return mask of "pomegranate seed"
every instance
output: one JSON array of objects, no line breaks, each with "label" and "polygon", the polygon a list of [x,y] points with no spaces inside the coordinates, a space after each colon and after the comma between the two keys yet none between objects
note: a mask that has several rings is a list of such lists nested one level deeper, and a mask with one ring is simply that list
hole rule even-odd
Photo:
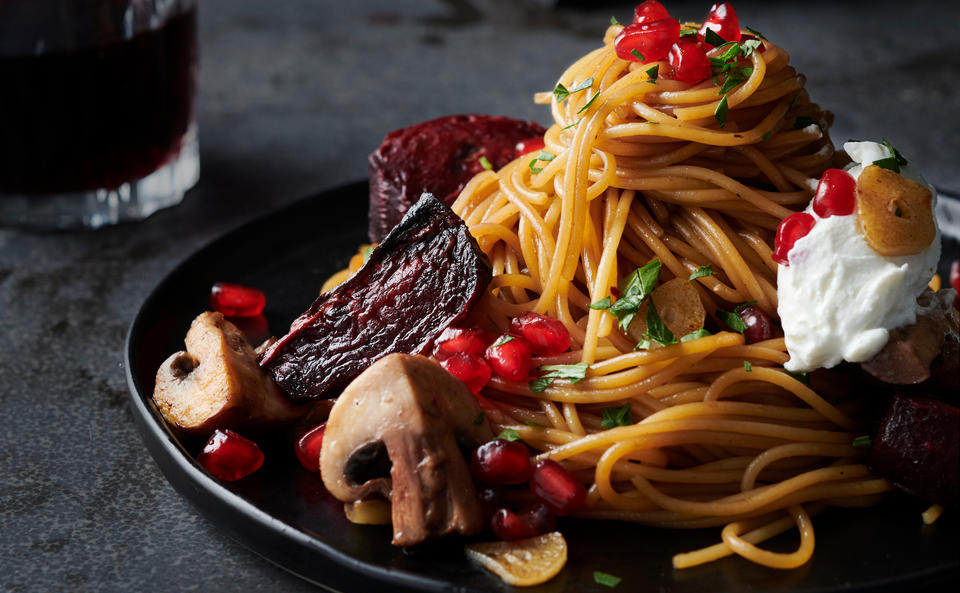
[{"label": "pomegranate seed", "polygon": [[673,44],[669,51],[668,61],[671,67],[671,77],[677,80],[691,84],[696,84],[710,77],[712,73],[709,60],[703,48],[695,40],[683,38]]},{"label": "pomegranate seed", "polygon": [[[671,45],[679,39],[680,25],[676,19],[670,18],[664,18],[659,20],[640,23],[632,23],[625,26],[615,39],[615,49],[618,56],[622,59],[637,62],[649,62],[663,59],[667,54]],[[638,58],[634,51],[640,54],[643,58]]]},{"label": "pomegranate seed", "polygon": [[210,297],[211,308],[227,317],[254,317],[260,315],[264,308],[266,301],[264,294],[259,290],[238,284],[222,282],[217,282],[212,287]]},{"label": "pomegranate seed", "polygon": [[543,137],[537,137],[521,141],[517,143],[515,148],[517,156],[544,149],[545,145]]},{"label": "pomegranate seed", "polygon": [[529,460],[529,452],[526,446],[517,440],[513,442],[502,439],[495,439],[482,445],[475,450],[471,460],[471,473],[478,482],[497,485],[507,485],[524,483],[530,478],[532,467]]},{"label": "pomegranate seed", "polygon": [[954,302],[954,307],[960,310],[960,260],[954,260],[951,265],[950,274],[950,285],[958,294]]},{"label": "pomegranate seed", "polygon": [[572,475],[570,471],[555,461],[547,459],[539,462],[534,466],[530,482],[533,493],[541,500],[557,515],[567,515],[579,509],[586,502],[586,487]]},{"label": "pomegranate seed", "polygon": [[532,359],[532,352],[530,344],[523,338],[503,333],[486,352],[486,359],[495,373],[505,379],[515,381],[526,381],[529,376]]},{"label": "pomegranate seed", "polygon": [[320,471],[320,456],[326,424],[325,421],[303,435],[296,444],[295,449],[296,455],[303,467],[310,471],[315,472]]},{"label": "pomegranate seed", "polygon": [[835,215],[848,215],[854,213],[856,200],[855,196],[856,182],[850,174],[840,169],[828,169],[822,174],[813,202],[813,210],[819,217],[824,218]]},{"label": "pomegranate seed", "polygon": [[570,334],[562,322],[533,312],[526,312],[510,321],[510,332],[523,338],[529,342],[532,352],[538,355],[547,356],[559,354],[567,351],[570,347]]},{"label": "pomegranate seed", "polygon": [[493,337],[486,331],[479,329],[448,328],[438,337],[433,353],[434,358],[441,361],[457,353],[473,354],[482,356],[487,348],[493,341]]},{"label": "pomegranate seed", "polygon": [[774,338],[778,335],[777,327],[771,318],[761,308],[751,305],[741,308],[739,314],[741,318],[746,326],[744,333],[746,340],[751,343],[755,343]]},{"label": "pomegranate seed", "polygon": [[792,214],[784,219],[778,227],[774,243],[775,247],[771,258],[776,262],[785,266],[789,265],[788,256],[796,241],[808,234],[815,224],[815,220],[813,216],[804,212],[801,212]]},{"label": "pomegranate seed", "polygon": [[476,394],[488,383],[492,375],[491,368],[484,358],[475,354],[456,353],[440,362],[441,366],[464,383],[472,393]]},{"label": "pomegranate seed", "polygon": [[527,538],[553,531],[555,527],[555,520],[548,507],[543,504],[537,503],[516,513],[505,507],[501,507],[495,511],[491,519],[491,528],[495,535],[504,541],[510,541]]},{"label": "pomegranate seed", "polygon": [[710,29],[725,41],[730,42],[737,42],[741,40],[741,34],[739,26],[738,18],[734,9],[730,3],[726,2],[713,5],[698,32],[698,38],[701,42],[705,42],[706,29]]},{"label": "pomegranate seed", "polygon": [[668,11],[660,3],[655,0],[646,0],[635,7],[633,24],[636,24],[670,18]]},{"label": "pomegranate seed", "polygon": [[198,463],[214,476],[223,481],[235,481],[254,473],[262,464],[264,460],[263,454],[256,443],[245,438],[232,430],[221,430],[217,429],[210,438],[197,458]]}]

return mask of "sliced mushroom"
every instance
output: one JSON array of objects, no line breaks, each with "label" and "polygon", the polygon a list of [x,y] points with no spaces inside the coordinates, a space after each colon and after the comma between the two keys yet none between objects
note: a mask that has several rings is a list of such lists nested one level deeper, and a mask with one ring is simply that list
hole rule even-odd
[{"label": "sliced mushroom", "polygon": [[294,405],[279,393],[270,377],[259,366],[254,350],[237,328],[218,312],[204,312],[193,321],[185,339],[186,351],[175,352],[158,369],[153,399],[166,421],[188,432],[206,435],[219,428],[232,428],[250,431],[268,428],[296,420],[307,410],[302,406]]},{"label": "sliced mushroom", "polygon": [[429,538],[455,532],[467,534],[479,531],[483,525],[482,515],[462,447],[470,448],[494,438],[476,400],[464,384],[445,371],[439,364],[424,357],[397,353],[376,362],[350,383],[331,410],[321,451],[321,476],[328,490],[339,500],[350,503],[378,496],[391,500],[394,545],[412,546]]}]

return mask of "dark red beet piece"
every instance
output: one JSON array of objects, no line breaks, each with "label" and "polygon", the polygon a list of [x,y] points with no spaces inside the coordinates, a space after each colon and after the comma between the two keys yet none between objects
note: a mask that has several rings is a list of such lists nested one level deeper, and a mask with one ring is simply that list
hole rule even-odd
[{"label": "dark red beet piece", "polygon": [[295,446],[295,453],[302,466],[309,471],[316,472],[320,471],[319,462],[324,433],[326,428],[326,421],[319,425],[302,436],[297,442]]},{"label": "dark red beet piece", "polygon": [[898,393],[894,397],[872,443],[869,455],[869,464],[877,474],[891,481],[905,491],[929,501],[947,506],[955,506],[960,496],[960,409],[935,399]]},{"label": "dark red beet piece", "polygon": [[266,301],[264,294],[258,289],[233,283],[216,282],[211,289],[210,300],[211,308],[227,317],[255,317],[261,314],[264,308]]},{"label": "dark red beet piece", "polygon": [[379,148],[369,156],[370,180],[369,236],[371,241],[378,242],[399,222],[407,211],[420,197],[423,192],[430,192],[445,204],[450,205],[470,178],[483,171],[482,156],[497,170],[521,154],[517,147],[518,142],[544,136],[545,129],[535,123],[502,117],[479,115],[454,115],[423,122],[388,134]]},{"label": "dark red beet piece", "polygon": [[366,263],[348,280],[317,298],[309,309],[293,322],[288,333],[271,346],[260,363],[272,376],[278,386],[290,399],[298,401],[335,397],[340,389],[378,359],[395,352],[418,354],[426,352],[444,329],[464,318],[482,295],[491,278],[490,266],[461,219],[433,196],[425,196],[411,209],[403,220],[371,254]]},{"label": "dark red beet piece", "polygon": [[471,460],[471,473],[478,482],[486,484],[501,485],[521,484],[527,481],[530,477],[532,469],[529,459],[529,451],[523,443],[517,441],[513,442],[498,438],[483,444],[475,450]]},{"label": "dark red beet piece", "polygon": [[555,527],[555,520],[553,515],[545,504],[537,503],[515,513],[506,507],[498,508],[491,519],[491,528],[495,535],[501,539],[507,541],[527,538],[553,531]]},{"label": "dark red beet piece", "polygon": [[578,480],[564,467],[557,462],[550,459],[540,460],[535,466],[530,482],[533,493],[541,500],[557,515],[567,515],[576,511],[586,502],[586,487]]},{"label": "dark red beet piece", "polygon": [[214,476],[223,481],[235,481],[250,475],[260,468],[264,460],[264,456],[257,444],[231,430],[218,430],[214,432],[197,458],[198,463]]}]

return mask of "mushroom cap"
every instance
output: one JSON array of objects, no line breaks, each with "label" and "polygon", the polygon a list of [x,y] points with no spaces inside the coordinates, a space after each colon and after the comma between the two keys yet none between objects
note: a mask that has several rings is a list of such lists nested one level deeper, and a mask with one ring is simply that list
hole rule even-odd
[{"label": "mushroom cap", "polygon": [[[375,363],[350,383],[331,410],[321,452],[321,476],[328,490],[342,502],[355,502],[378,494],[391,499],[395,545],[412,545],[432,536],[453,532],[472,533],[482,528],[482,516],[461,446],[475,446],[494,438],[475,398],[464,384],[427,357],[393,353]],[[389,457],[389,477],[386,461]]]},{"label": "mushroom cap", "polygon": [[219,312],[204,312],[193,321],[185,339],[186,350],[172,354],[158,369],[153,399],[166,421],[188,432],[199,434],[208,434],[217,428],[261,429],[296,420],[304,411],[303,407],[292,404],[278,392],[271,379],[260,367],[254,350],[238,329]]}]

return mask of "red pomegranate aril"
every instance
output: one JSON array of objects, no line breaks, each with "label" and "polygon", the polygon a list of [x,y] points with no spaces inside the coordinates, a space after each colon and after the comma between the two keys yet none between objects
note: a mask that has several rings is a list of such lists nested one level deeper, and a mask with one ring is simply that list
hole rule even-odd
[{"label": "red pomegranate aril", "polygon": [[510,332],[523,338],[529,342],[532,352],[537,355],[548,356],[559,354],[567,351],[570,347],[570,336],[568,331],[561,321],[532,312],[526,312],[511,320],[510,327]]},{"label": "red pomegranate aril", "polygon": [[534,467],[530,482],[533,493],[541,500],[556,514],[561,516],[571,514],[580,508],[585,502],[587,493],[584,485],[573,476],[571,472],[557,462],[550,459],[538,461]]},{"label": "red pomegranate aril", "polygon": [[813,210],[819,217],[824,218],[835,215],[845,216],[854,213],[856,202],[855,192],[856,188],[856,180],[848,173],[840,169],[828,169],[821,176],[813,202]]},{"label": "red pomegranate aril", "polygon": [[525,445],[518,441],[509,441],[502,439],[495,439],[482,445],[475,450],[471,459],[471,473],[476,480],[481,483],[495,485],[505,485],[520,484],[526,482],[531,476],[532,468],[529,458],[529,451]]},{"label": "red pomegranate aril", "polygon": [[670,18],[669,13],[662,4],[654,0],[646,0],[636,6],[634,12],[634,18],[633,23],[636,24]]},{"label": "red pomegranate aril", "polygon": [[775,338],[778,334],[777,327],[771,318],[761,309],[756,306],[750,305],[740,309],[739,315],[746,326],[744,333],[746,340],[751,343],[755,343]]},{"label": "red pomegranate aril", "polygon": [[503,334],[486,351],[486,359],[495,374],[507,380],[522,382],[528,379],[532,362],[532,350],[525,338]]},{"label": "red pomegranate aril", "polygon": [[[637,62],[649,62],[663,59],[667,54],[672,44],[678,40],[680,31],[680,23],[674,18],[665,18],[659,20],[640,23],[632,23],[624,27],[617,36],[614,43],[617,55],[622,59]],[[633,53],[639,53],[642,59]]]},{"label": "red pomegranate aril", "polygon": [[725,41],[730,42],[737,42],[741,40],[741,35],[738,18],[735,11],[729,2],[715,4],[712,6],[698,33],[699,40],[706,43],[706,29],[710,29]]},{"label": "red pomegranate aril", "polygon": [[779,264],[789,266],[788,255],[796,241],[808,234],[816,222],[813,216],[808,213],[803,212],[799,212],[790,215],[783,220],[778,227],[775,239],[772,259]]},{"label": "red pomegranate aril", "polygon": [[538,503],[516,512],[504,507],[497,509],[490,520],[492,530],[496,536],[505,541],[510,541],[527,538],[553,531],[555,527],[555,518],[546,505]]},{"label": "red pomegranate aril", "polygon": [[440,362],[441,366],[464,383],[472,393],[477,394],[489,381],[492,375],[491,367],[484,358],[476,354],[456,353]]},{"label": "red pomegranate aril", "polygon": [[260,315],[264,308],[266,301],[264,294],[259,290],[238,284],[223,282],[217,282],[211,287],[210,302],[212,308],[227,317],[254,317]]},{"label": "red pomegranate aril", "polygon": [[487,332],[481,329],[447,328],[437,340],[433,353],[434,358],[441,361],[457,353],[474,354],[482,356],[487,348],[492,342],[492,336]]},{"label": "red pomegranate aril", "polygon": [[309,471],[316,472],[320,471],[320,467],[319,463],[324,434],[327,422],[323,422],[303,435],[297,442],[295,446],[295,453],[302,466]]},{"label": "red pomegranate aril", "polygon": [[709,60],[702,46],[693,40],[685,38],[680,40],[673,44],[669,51],[668,60],[671,67],[670,77],[690,84],[697,84],[710,77],[712,73]]},{"label": "red pomegranate aril", "polygon": [[232,430],[218,430],[214,432],[197,458],[198,463],[214,476],[223,481],[236,481],[253,473],[260,468],[264,460],[263,454],[256,443],[245,438]]},{"label": "red pomegranate aril", "polygon": [[544,149],[545,145],[544,139],[541,137],[537,137],[521,141],[517,143],[515,148],[517,156]]},{"label": "red pomegranate aril", "polygon": [[954,308],[960,309],[960,260],[954,260],[951,265],[949,281],[952,288],[958,293],[954,303]]}]

